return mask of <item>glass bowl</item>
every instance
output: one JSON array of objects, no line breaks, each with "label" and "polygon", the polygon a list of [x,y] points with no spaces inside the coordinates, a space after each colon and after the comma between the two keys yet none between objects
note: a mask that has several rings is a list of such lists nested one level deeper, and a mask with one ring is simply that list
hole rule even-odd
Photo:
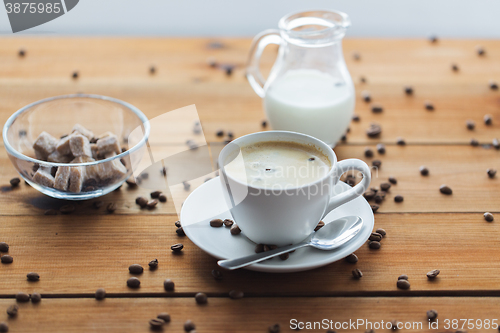
[{"label": "glass bowl", "polygon": [[[51,197],[69,200],[87,200],[107,194],[122,185],[124,181],[130,177],[136,164],[140,160],[146,149],[146,141],[150,132],[149,121],[140,110],[130,104],[113,98],[98,95],[76,94],[44,99],[21,108],[8,119],[3,129],[3,141],[11,162],[24,180],[34,188]],[[94,133],[95,137],[107,132],[115,134],[121,150],[98,157],[96,149],[95,160],[91,158],[75,159],[72,151],[64,158],[73,160],[68,163],[56,163],[38,159],[33,146],[39,135],[45,131],[58,140],[70,134],[75,124],[79,124]],[[97,138],[90,138],[89,143],[95,142]]]}]

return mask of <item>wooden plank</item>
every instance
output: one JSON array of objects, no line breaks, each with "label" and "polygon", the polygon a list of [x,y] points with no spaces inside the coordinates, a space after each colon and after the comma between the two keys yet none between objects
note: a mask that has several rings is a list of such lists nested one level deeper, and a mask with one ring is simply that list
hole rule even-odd
[{"label": "wooden plank", "polygon": [[[0,48],[0,124],[4,122],[14,111],[27,104],[46,97],[77,92],[95,93],[120,98],[137,106],[150,118],[187,105],[196,104],[209,142],[216,140],[215,133],[218,129],[231,130],[238,136],[261,130],[260,122],[264,117],[261,100],[252,90],[244,77],[244,67],[250,43],[249,39],[224,39],[225,49],[207,49],[208,39],[123,39],[89,38],[70,39],[64,38],[3,38]],[[357,96],[356,113],[360,114],[361,122],[352,124],[348,143],[374,143],[364,132],[372,121],[382,123],[383,131],[380,141],[393,143],[401,135],[410,143],[468,143],[472,136],[486,144],[500,135],[500,92],[488,89],[488,80],[498,78],[500,74],[500,43],[496,41],[442,41],[434,46],[423,40],[381,40],[349,39],[343,43],[349,69],[356,82]],[[207,57],[214,57],[222,63],[233,63],[237,66],[232,77],[227,77],[223,71],[211,68],[206,63]],[[360,94],[365,89],[370,91],[374,101],[383,105],[385,110],[382,114],[372,114],[367,104],[361,101]],[[275,52],[269,51],[262,59],[264,73],[273,64]],[[474,48],[477,43],[483,44],[488,54],[484,57],[477,57]],[[482,125],[482,116],[487,113],[493,115],[493,125],[488,127]],[[415,93],[412,97],[404,96],[403,85],[414,85]],[[437,109],[433,112],[425,111],[422,103],[426,100],[432,101]],[[476,131],[468,131],[465,126],[466,119],[473,119],[477,125]],[[349,55],[356,49],[363,55],[361,61],[353,61]],[[27,49],[26,58],[18,58],[16,54],[20,46]],[[459,63],[460,71],[454,74],[449,67],[452,62]],[[156,75],[150,75],[147,70],[152,63],[159,69]],[[80,78],[74,81],[69,75],[75,70],[79,70]],[[369,79],[366,84],[357,83],[361,74]]]},{"label": "wooden plank", "polygon": [[[377,328],[376,332],[391,332],[384,325],[396,319],[404,331],[417,332],[455,331],[465,323],[461,319],[472,319],[464,325],[464,331],[473,332],[493,331],[498,324],[490,325],[496,319],[500,308],[497,297],[480,298],[461,297],[457,298],[335,298],[324,297],[320,298],[246,298],[239,300],[231,300],[227,298],[209,298],[208,304],[202,306],[196,305],[193,299],[171,298],[106,299],[102,301],[91,299],[43,299],[40,304],[21,304],[17,318],[9,319],[10,332],[133,332],[150,332],[148,321],[161,312],[169,312],[172,321],[164,326],[164,331],[183,332],[184,321],[191,320],[195,323],[197,332],[268,332],[268,327],[277,323],[281,325],[281,332],[291,332],[299,322],[304,324],[325,321],[325,326],[316,325],[316,329],[304,329],[308,331],[324,332],[333,324],[332,330],[336,325],[344,332],[362,332],[378,325],[383,325],[384,329]],[[437,327],[430,329],[425,313],[434,308],[438,313],[438,321],[433,324]],[[0,307],[5,308],[13,302],[12,300],[0,300]],[[446,328],[455,318],[459,326]]]},{"label": "wooden plank", "polygon": [[[19,291],[61,295],[88,294],[103,286],[110,293],[167,295],[163,288],[163,280],[170,277],[176,284],[175,295],[193,295],[197,292],[207,292],[213,295],[224,295],[232,289],[239,289],[253,296],[306,295],[310,296],[345,295],[389,295],[393,296],[414,295],[460,295],[464,292],[470,292],[474,295],[491,295],[500,289],[500,277],[495,263],[500,260],[498,237],[500,225],[497,221],[490,223],[484,221],[482,214],[444,213],[440,214],[376,214],[375,228],[384,228],[387,233],[380,250],[370,250],[366,244],[356,251],[359,260],[357,264],[351,264],[342,260],[322,268],[310,271],[283,275],[240,270],[236,271],[223,271],[223,279],[217,282],[210,273],[217,268],[216,260],[198,248],[186,237],[180,237],[175,233],[174,216],[116,216],[112,215],[82,216],[2,217],[0,239],[10,245],[9,253],[14,259],[13,264],[0,264],[0,296],[10,296]],[[135,290],[126,287],[126,281],[130,276],[128,266],[135,263],[141,264],[146,270],[140,277],[142,288]],[[396,288],[396,281],[400,274],[408,274],[412,288],[408,292]],[[185,246],[182,255],[174,255],[168,247],[180,241]],[[41,275],[40,282],[27,282],[26,274],[33,271]],[[427,280],[426,273],[434,269],[442,270],[435,281]],[[359,280],[352,279],[351,270],[358,267],[365,275]],[[150,272],[147,263],[156,257],[160,263],[158,269]]]}]

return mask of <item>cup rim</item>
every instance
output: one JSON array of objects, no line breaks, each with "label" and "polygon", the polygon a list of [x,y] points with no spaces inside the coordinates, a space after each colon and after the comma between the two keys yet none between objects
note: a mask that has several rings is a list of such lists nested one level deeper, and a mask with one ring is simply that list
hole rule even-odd
[{"label": "cup rim", "polygon": [[[79,166],[90,166],[112,161],[116,159],[120,159],[139,149],[145,144],[149,137],[150,133],[150,126],[148,118],[136,107],[131,104],[115,98],[94,94],[71,94],[67,95],[61,95],[53,97],[45,98],[29,104],[21,108],[10,116],[4,125],[2,134],[4,145],[8,153],[19,159],[32,162],[44,166],[55,166],[59,167],[66,166],[70,166],[74,167]],[[13,148],[8,139],[7,134],[10,127],[19,116],[30,109],[32,107],[44,103],[60,99],[69,99],[72,98],[86,98],[109,101],[120,105],[132,111],[139,119],[143,123],[144,129],[143,137],[141,139],[138,143],[126,151],[106,159],[82,163],[59,163],[39,160],[25,155]]]},{"label": "cup rim", "polygon": [[[320,183],[332,176],[336,169],[337,157],[333,149],[324,142],[312,136],[306,134],[290,131],[271,130],[273,131],[264,131],[248,134],[240,137],[232,141],[221,150],[217,160],[221,173],[232,181],[240,185],[259,190],[270,191],[284,191],[297,190],[319,184]],[[230,176],[225,172],[223,158],[228,154],[227,152],[230,148],[232,143],[236,143],[236,141],[241,141],[249,138],[250,137],[262,135],[269,133],[278,133],[290,134],[293,136],[303,137],[316,142],[319,147],[324,148],[326,154],[330,153],[332,156],[328,156],[331,160],[332,165],[328,173],[321,178],[313,182],[302,185],[278,190],[270,188],[260,187],[247,184],[240,181]],[[266,141],[272,141],[271,139]]]},{"label": "cup rim", "polygon": [[[308,36],[312,36],[326,33],[340,28],[345,30],[350,27],[351,23],[349,16],[345,13],[341,11],[334,10],[316,9],[311,9],[307,10],[301,10],[292,12],[287,14],[280,19],[278,25],[280,30],[285,32],[288,34],[298,37]],[[327,27],[318,31],[294,31],[288,28],[286,22],[292,17],[303,13],[321,13],[338,15],[342,20],[341,24],[334,24],[333,26]]]}]

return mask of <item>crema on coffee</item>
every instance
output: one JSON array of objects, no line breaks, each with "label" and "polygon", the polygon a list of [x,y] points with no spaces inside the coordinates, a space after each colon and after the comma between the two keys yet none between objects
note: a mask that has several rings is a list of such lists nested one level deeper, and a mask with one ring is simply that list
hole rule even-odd
[{"label": "crema on coffee", "polygon": [[328,157],[313,145],[302,144],[294,142],[280,141],[264,141],[240,147],[240,150],[229,156],[224,167],[226,174],[230,177],[239,181],[255,187],[274,189],[284,189],[297,187],[312,183],[322,178],[330,171],[332,164]]}]

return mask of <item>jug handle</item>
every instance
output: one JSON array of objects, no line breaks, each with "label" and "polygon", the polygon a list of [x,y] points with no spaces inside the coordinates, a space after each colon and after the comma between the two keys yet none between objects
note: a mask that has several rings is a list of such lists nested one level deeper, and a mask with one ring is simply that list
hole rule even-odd
[{"label": "jug handle", "polygon": [[261,98],[265,98],[265,92],[263,88],[265,84],[266,80],[262,76],[259,69],[261,56],[264,50],[267,45],[271,44],[282,45],[282,39],[278,31],[280,30],[270,29],[262,32],[257,35],[254,39],[252,43],[248,60],[247,64],[246,75],[247,79],[254,90]]}]

